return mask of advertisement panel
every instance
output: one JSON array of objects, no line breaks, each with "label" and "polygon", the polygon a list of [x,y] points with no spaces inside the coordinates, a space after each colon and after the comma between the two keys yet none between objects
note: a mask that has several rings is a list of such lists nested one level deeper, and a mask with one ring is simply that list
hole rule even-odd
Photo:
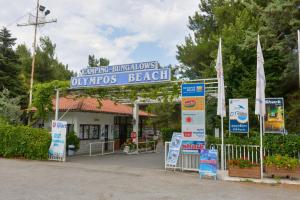
[{"label": "advertisement panel", "polygon": [[49,158],[50,160],[65,161],[65,158],[66,140],[67,122],[65,121],[54,121],[53,119],[52,124],[52,132],[51,130],[52,139],[51,144],[49,150]]},{"label": "advertisement panel", "polygon": [[217,150],[212,149],[208,150],[207,149],[203,149],[200,151],[200,155],[199,170],[200,178],[210,176],[208,177],[214,176],[216,180],[217,172],[217,163],[218,154]]},{"label": "advertisement panel", "polygon": [[284,133],[285,131],[284,112],[284,99],[282,98],[266,98],[265,100],[266,104],[266,108],[265,127],[265,132],[268,133]]},{"label": "advertisement panel", "polygon": [[204,84],[196,83],[190,84],[182,84],[182,101],[181,105],[182,113],[182,152],[188,154],[198,154],[198,151],[204,147],[205,143],[205,89]]},{"label": "advertisement panel", "polygon": [[169,165],[176,166],[180,152],[181,145],[182,141],[182,134],[180,133],[174,132],[172,136],[171,142],[169,148],[167,159],[167,160],[166,164]]},{"label": "advertisement panel", "polygon": [[230,133],[249,133],[249,122],[248,103],[248,99],[229,99],[229,114],[230,112],[229,119],[229,129]]}]

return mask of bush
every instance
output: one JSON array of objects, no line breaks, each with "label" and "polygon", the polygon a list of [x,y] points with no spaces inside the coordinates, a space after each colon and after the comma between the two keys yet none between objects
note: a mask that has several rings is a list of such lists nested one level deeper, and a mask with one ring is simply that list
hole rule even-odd
[{"label": "bush", "polygon": [[8,158],[21,158],[37,160],[44,160],[48,159],[48,152],[51,142],[51,136],[47,130],[28,127],[26,126],[22,126],[0,125],[0,156]]},{"label": "bush", "polygon": [[173,134],[173,132],[181,132],[181,131],[180,129],[170,128],[162,128],[160,131],[162,135],[162,138],[163,142],[167,142],[171,141],[172,136]]},{"label": "bush", "polygon": [[74,145],[75,147],[75,151],[77,151],[80,147],[80,139],[79,139],[74,131],[70,132],[69,132],[66,137],[67,150],[69,145]]},{"label": "bush", "polygon": [[295,169],[299,164],[299,163],[298,159],[289,157],[290,156],[275,155],[273,156],[267,156],[265,160],[265,165],[268,166],[273,166],[280,169]]}]

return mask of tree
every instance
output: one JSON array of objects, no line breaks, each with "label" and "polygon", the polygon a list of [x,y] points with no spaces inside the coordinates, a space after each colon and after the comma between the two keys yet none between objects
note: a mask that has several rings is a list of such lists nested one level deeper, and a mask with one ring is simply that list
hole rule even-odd
[{"label": "tree", "polygon": [[[189,17],[189,27],[193,32],[193,38],[191,35],[187,36],[184,44],[178,46],[177,58],[181,64],[182,76],[193,78],[199,78],[216,77],[216,73],[214,68],[216,59],[218,40],[221,36],[223,43],[223,63],[227,98],[249,98],[249,108],[251,125],[256,125],[256,118],[254,115],[254,109],[256,70],[256,50],[257,34],[260,34],[263,49],[265,64],[265,71],[267,82],[266,97],[286,97],[296,90],[296,78],[295,74],[296,70],[296,31],[300,24],[300,14],[298,6],[299,0],[273,1],[252,0],[238,1],[208,0],[200,0],[199,9],[192,17]],[[287,122],[292,123],[293,119]]]},{"label": "tree", "polygon": [[2,90],[6,88],[10,91],[10,95],[15,96],[24,94],[23,85],[20,75],[20,69],[18,66],[18,57],[15,53],[13,49],[13,47],[15,44],[16,38],[12,38],[10,31],[5,28],[5,27],[0,30],[0,90]]},{"label": "tree", "polygon": [[88,58],[88,66],[91,67],[104,66],[108,66],[110,62],[108,59],[104,58],[102,58],[102,57],[98,59],[94,57],[96,56],[94,55],[89,55]]},{"label": "tree", "polygon": [[2,92],[0,92],[0,122],[1,120],[1,119],[8,122],[12,124],[19,124],[20,122],[20,118],[22,113],[20,105],[20,102],[21,98],[19,97],[13,97],[15,98],[10,97],[10,92],[6,89],[4,88]]}]

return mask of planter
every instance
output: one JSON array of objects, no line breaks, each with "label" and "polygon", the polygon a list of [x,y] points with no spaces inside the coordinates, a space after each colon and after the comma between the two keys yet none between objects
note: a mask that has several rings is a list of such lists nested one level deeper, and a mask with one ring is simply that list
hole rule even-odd
[{"label": "planter", "polygon": [[253,178],[260,179],[260,168],[261,167],[257,166],[246,168],[242,168],[235,166],[229,166],[228,172],[229,174],[229,176],[234,177],[249,178]]},{"label": "planter", "polygon": [[298,165],[298,167],[294,169],[290,169],[278,168],[274,166],[266,166],[265,169],[266,175],[272,177],[283,177],[296,178],[300,178],[300,165]]}]

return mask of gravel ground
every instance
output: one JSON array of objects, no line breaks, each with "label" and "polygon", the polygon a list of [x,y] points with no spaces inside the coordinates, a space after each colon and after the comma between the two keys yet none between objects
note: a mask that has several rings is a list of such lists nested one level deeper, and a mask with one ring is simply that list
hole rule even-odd
[{"label": "gravel ground", "polygon": [[46,199],[57,200],[112,200],[110,199],[131,200],[140,199],[147,200],[162,199],[160,200],[175,199],[227,199],[234,200],[238,199],[265,200],[300,199],[300,186],[276,185],[274,186],[262,184],[205,180],[199,180],[197,173],[185,173],[166,171],[159,169],[163,167],[159,161],[154,162],[156,156],[158,160],[164,157],[159,154],[145,154],[136,156],[116,155],[90,158],[86,157],[75,157],[70,159],[65,163],[43,161],[45,162],[20,160],[0,159],[0,200],[42,200]]}]

